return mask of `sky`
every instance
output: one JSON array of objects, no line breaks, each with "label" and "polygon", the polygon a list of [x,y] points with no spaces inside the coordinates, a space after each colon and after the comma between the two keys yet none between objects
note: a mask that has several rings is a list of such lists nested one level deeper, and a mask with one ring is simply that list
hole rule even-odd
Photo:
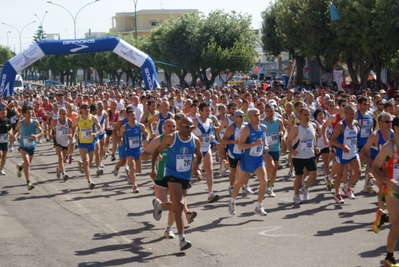
[{"label": "sky", "polygon": [[[63,8],[47,3],[47,0],[1,0],[0,3],[2,14],[0,18],[0,45],[8,46],[18,54],[20,51],[20,40],[21,40],[22,51],[32,44],[34,36],[42,20],[44,30],[48,34],[60,33],[61,39],[74,39],[74,34],[73,19],[69,13]],[[207,14],[211,11],[219,9],[229,12],[234,10],[241,13],[252,15],[252,28],[258,28],[261,24],[261,12],[267,8],[272,0],[258,1],[260,0],[248,0],[244,1],[232,0],[202,0],[198,1],[190,0],[158,0],[154,1],[142,0],[137,0],[137,11],[144,9],[197,9],[202,13]],[[77,38],[83,38],[90,28],[92,32],[108,32],[112,26],[112,22],[111,18],[118,12],[134,12],[134,0],[101,0],[85,7],[80,12],[76,20],[77,34]],[[52,0],[52,2],[63,6],[75,17],[78,11],[85,5],[95,0]],[[14,26],[14,28],[3,24],[4,23]],[[27,25],[35,20],[35,23]],[[18,32],[18,30],[21,34],[21,39]]]}]

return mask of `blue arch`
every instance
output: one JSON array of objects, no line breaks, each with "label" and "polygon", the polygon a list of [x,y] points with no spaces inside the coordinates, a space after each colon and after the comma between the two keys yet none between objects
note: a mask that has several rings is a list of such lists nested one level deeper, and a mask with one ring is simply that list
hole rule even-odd
[{"label": "blue arch", "polygon": [[15,78],[18,73],[46,55],[76,54],[111,51],[140,68],[145,84],[145,89],[150,90],[160,87],[156,69],[153,61],[149,56],[118,37],[106,36],[108,37],[82,39],[64,40],[44,40],[33,45],[21,53],[17,55],[4,64],[0,77],[0,94],[4,95],[5,97],[13,94],[14,90],[14,84]]}]

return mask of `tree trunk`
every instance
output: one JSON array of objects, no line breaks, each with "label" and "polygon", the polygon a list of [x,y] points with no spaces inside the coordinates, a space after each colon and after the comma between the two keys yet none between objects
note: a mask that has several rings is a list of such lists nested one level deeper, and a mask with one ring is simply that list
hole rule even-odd
[{"label": "tree trunk", "polygon": [[199,77],[198,73],[194,71],[191,71],[192,81],[191,79],[190,86],[194,86],[195,88],[197,80]]},{"label": "tree trunk", "polygon": [[166,71],[164,70],[165,79],[166,81],[168,90],[170,90],[172,85],[171,79],[172,73],[170,74]]},{"label": "tree trunk", "polygon": [[183,85],[185,81],[185,77],[186,77],[188,72],[187,70],[183,70],[181,71],[175,72],[179,79],[179,84],[182,85]]},{"label": "tree trunk", "polygon": [[299,55],[294,55],[294,58],[296,62],[296,73],[295,80],[296,84],[302,87],[303,78],[303,74],[304,62],[305,61],[304,57],[298,56]]}]

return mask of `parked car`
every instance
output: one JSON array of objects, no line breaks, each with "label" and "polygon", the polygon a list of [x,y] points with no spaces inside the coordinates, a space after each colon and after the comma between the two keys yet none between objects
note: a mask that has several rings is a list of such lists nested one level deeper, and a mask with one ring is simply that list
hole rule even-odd
[{"label": "parked car", "polygon": [[24,82],[23,84],[24,90],[28,90],[32,88],[32,84],[29,82]]},{"label": "parked car", "polygon": [[53,86],[57,88],[61,86],[62,86],[62,85],[59,80],[53,79],[48,79],[47,81],[46,79],[45,85],[46,87],[50,87]]}]

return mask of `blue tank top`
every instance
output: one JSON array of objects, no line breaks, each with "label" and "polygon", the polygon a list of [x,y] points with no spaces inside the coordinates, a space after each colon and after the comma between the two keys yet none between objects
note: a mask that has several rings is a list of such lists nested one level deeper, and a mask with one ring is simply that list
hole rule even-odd
[{"label": "blue tank top", "polygon": [[359,110],[357,111],[358,115],[358,119],[359,123],[360,131],[358,135],[358,142],[359,146],[364,146],[366,143],[369,136],[371,135],[373,127],[373,120],[371,116],[367,111],[366,116],[363,116],[361,112]]},{"label": "blue tank top", "polygon": [[344,129],[344,132],[337,137],[337,141],[342,144],[349,147],[350,148],[350,152],[348,153],[344,153],[342,149],[338,147],[336,147],[336,156],[344,160],[350,160],[354,158],[358,153],[357,143],[358,131],[356,126],[353,126],[353,129],[350,129],[347,124],[345,120],[342,121]]},{"label": "blue tank top", "polygon": [[158,120],[157,127],[158,135],[164,134],[163,133],[163,126],[164,122],[172,117],[172,116],[170,112],[168,112],[166,118],[162,117],[162,112],[159,112],[158,114],[159,118]]},{"label": "blue tank top", "polygon": [[267,128],[266,133],[266,137],[270,153],[271,152],[280,152],[280,148],[279,127],[279,123],[277,119],[277,118],[274,117],[272,123],[269,123],[266,119],[263,119],[263,122]]},{"label": "blue tank top", "polygon": [[[247,164],[263,166],[264,164],[263,155],[264,149],[264,145],[263,141],[260,145],[252,147],[248,149],[245,149],[242,153],[241,161],[244,165]],[[249,130],[250,128],[250,133],[246,140],[246,143],[249,144],[253,143],[260,138],[264,140],[264,133],[261,124],[259,124],[259,128],[257,131],[253,128],[251,124],[248,124]]]},{"label": "blue tank top", "polygon": [[187,180],[191,180],[192,170],[192,161],[194,157],[195,149],[195,139],[192,133],[190,139],[186,141],[182,141],[179,136],[178,132],[174,132],[174,141],[172,145],[168,148],[168,152],[165,171],[165,177],[170,176],[181,179]]},{"label": "blue tank top", "polygon": [[37,130],[35,126],[34,121],[35,120],[31,119],[29,124],[25,124],[24,119],[22,122],[21,120],[20,139],[20,147],[22,147],[28,149],[32,149],[36,147],[36,139],[30,136],[37,133]]},{"label": "blue tank top", "polygon": [[[378,135],[378,141],[377,146],[374,146],[370,147],[370,158],[374,160],[381,149],[382,147],[386,142],[383,137],[381,132],[379,128],[377,131]],[[390,138],[391,140],[394,136],[393,130],[390,130]]]},{"label": "blue tank top", "polygon": [[[229,144],[227,145],[228,149],[228,154],[231,158],[236,159],[240,159],[242,155],[242,150],[239,150],[237,144]],[[229,140],[235,140],[240,137],[242,130],[243,129],[238,128],[236,124],[234,122],[233,124],[234,130],[232,135],[230,136]]]},{"label": "blue tank top", "polygon": [[125,146],[127,151],[128,150],[134,152],[141,152],[141,137],[142,132],[141,130],[138,122],[137,121],[133,127],[131,127],[128,123],[124,125],[126,129],[124,135],[123,141]]}]

